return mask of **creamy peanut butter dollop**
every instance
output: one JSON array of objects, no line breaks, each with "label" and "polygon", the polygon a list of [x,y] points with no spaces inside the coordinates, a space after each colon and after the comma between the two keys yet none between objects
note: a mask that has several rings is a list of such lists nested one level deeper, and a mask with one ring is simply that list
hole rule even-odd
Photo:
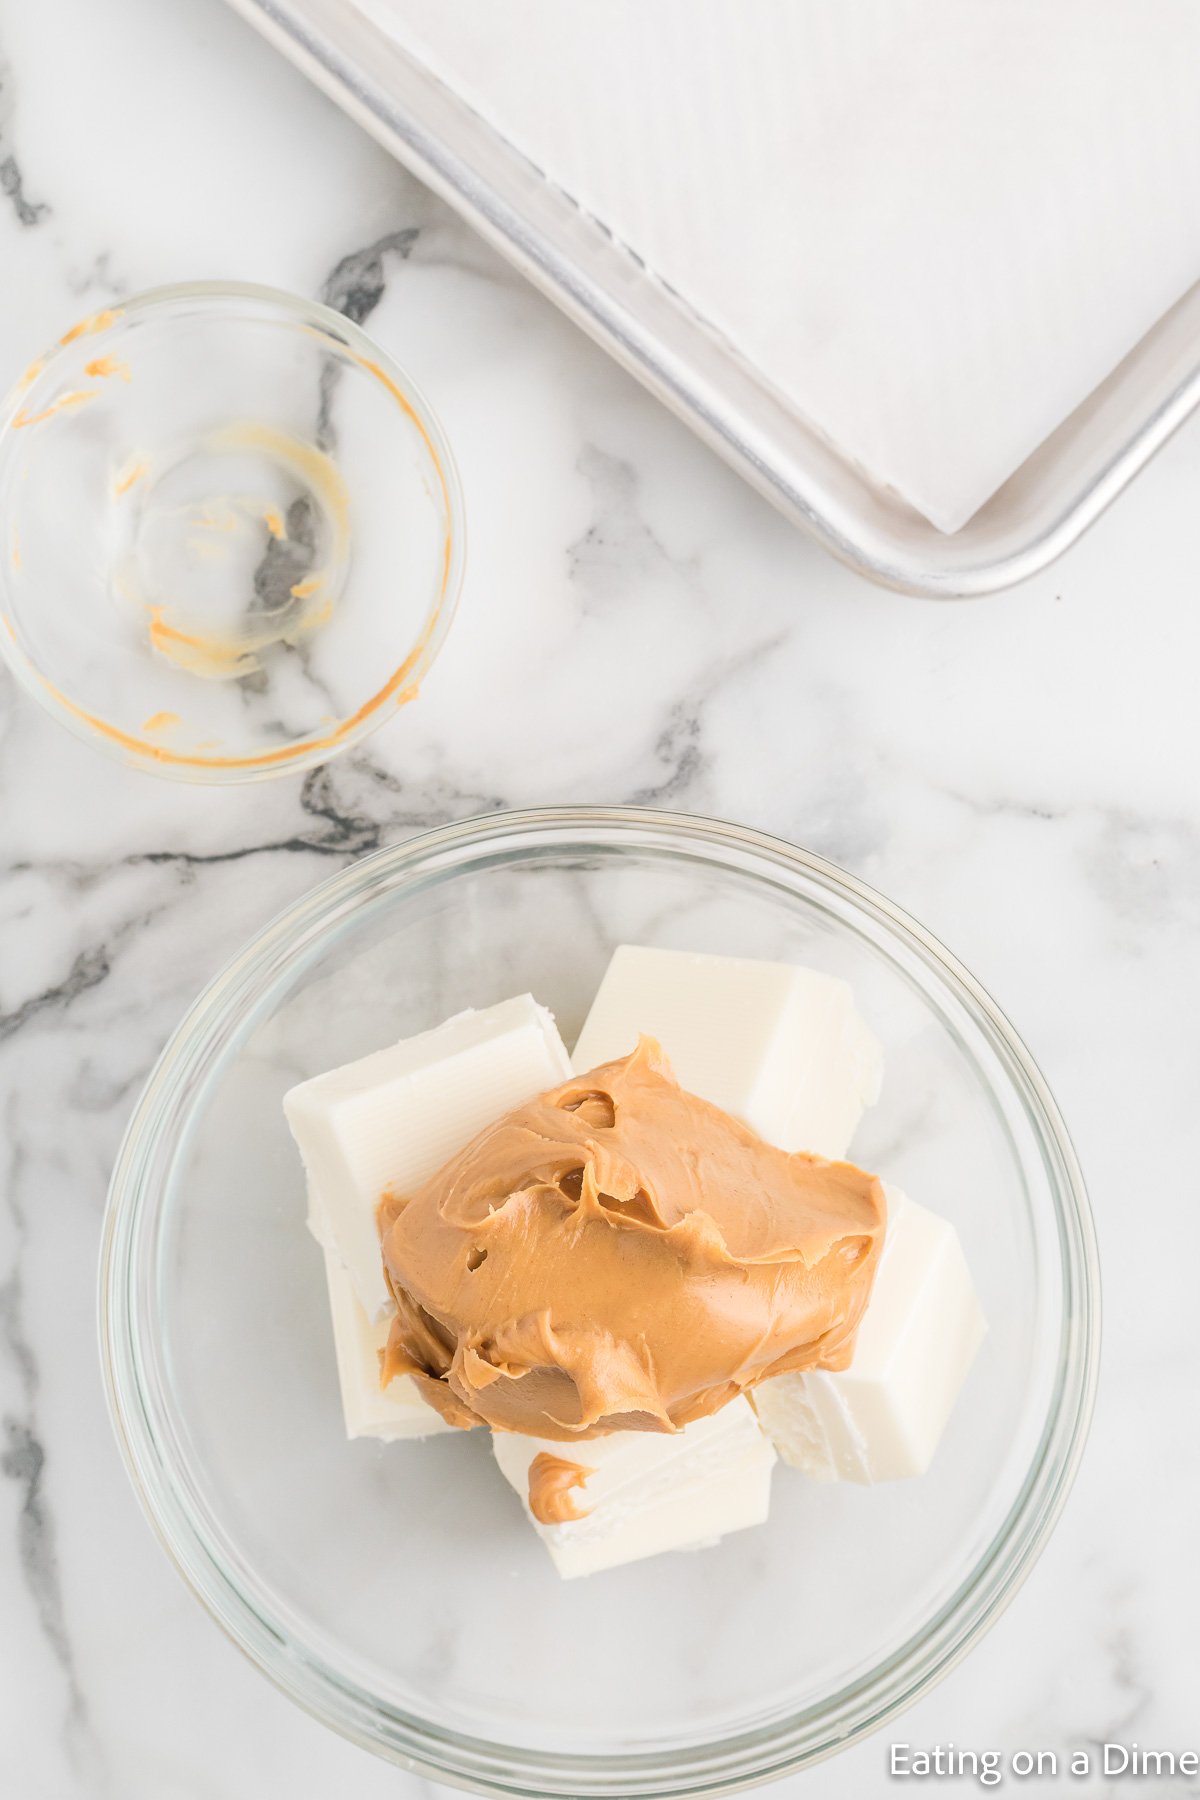
[{"label": "creamy peanut butter dollop", "polygon": [[588,1477],[595,1470],[566,1459],[543,1452],[533,1458],[529,1468],[528,1481],[529,1506],[534,1518],[543,1524],[556,1524],[578,1520],[587,1516],[588,1509],[579,1505],[572,1490],[584,1488]]},{"label": "creamy peanut butter dollop", "polygon": [[385,1198],[379,1211],[383,1258],[397,1308],[384,1363],[384,1378],[411,1372],[428,1401],[457,1426],[486,1424],[562,1442],[619,1429],[672,1431],[720,1407],[764,1378],[788,1371],[847,1366],[882,1244],[887,1206],[880,1181],[850,1164],[779,1151],[720,1109],[681,1089],[657,1043],[644,1037],[633,1054],[552,1089],[495,1121],[416,1192]]}]

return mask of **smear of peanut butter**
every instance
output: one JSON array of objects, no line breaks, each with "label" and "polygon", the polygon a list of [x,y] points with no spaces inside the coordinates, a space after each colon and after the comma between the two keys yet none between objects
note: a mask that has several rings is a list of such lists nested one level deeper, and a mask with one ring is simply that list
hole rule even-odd
[{"label": "smear of peanut butter", "polygon": [[414,1374],[425,1398],[456,1425],[480,1423],[564,1442],[629,1428],[671,1432],[719,1408],[763,1379],[791,1370],[846,1367],[870,1290],[887,1220],[880,1181],[850,1164],[779,1151],[731,1116],[680,1088],[658,1044],[644,1037],[631,1055],[573,1079],[503,1116],[412,1195],[384,1197],[379,1219],[385,1268],[397,1307],[384,1367]]},{"label": "smear of peanut butter", "polygon": [[79,321],[65,332],[59,339],[59,344],[65,347],[83,336],[97,334],[109,328],[122,314],[122,309],[105,308]]},{"label": "smear of peanut butter", "polygon": [[12,429],[23,429],[46,421],[66,411],[86,404],[96,397],[96,390],[71,390],[63,393],[38,411],[32,414],[23,409],[19,410],[12,420]]},{"label": "smear of peanut butter", "polygon": [[136,460],[126,464],[114,479],[112,489],[113,497],[120,497],[130,490],[138,481],[144,478],[148,470],[148,464],[143,460]]},{"label": "smear of peanut butter", "polygon": [[143,721],[142,730],[150,736],[173,728],[182,722],[179,713],[167,710],[160,710],[152,714]]},{"label": "smear of peanut butter", "polygon": [[590,1509],[579,1507],[571,1491],[583,1488],[594,1469],[541,1451],[531,1462],[528,1475],[528,1493],[530,1509],[535,1519],[546,1525],[566,1523],[586,1517]]},{"label": "smear of peanut butter", "polygon": [[84,373],[91,378],[102,379],[117,375],[127,382],[131,380],[132,374],[129,365],[114,355],[109,354],[92,359],[84,365]]},{"label": "smear of peanut butter", "polygon": [[226,637],[217,635],[184,632],[168,623],[161,604],[148,607],[148,637],[152,648],[166,659],[191,673],[215,679],[228,678],[251,672],[257,667],[256,652],[261,646],[257,640]]}]

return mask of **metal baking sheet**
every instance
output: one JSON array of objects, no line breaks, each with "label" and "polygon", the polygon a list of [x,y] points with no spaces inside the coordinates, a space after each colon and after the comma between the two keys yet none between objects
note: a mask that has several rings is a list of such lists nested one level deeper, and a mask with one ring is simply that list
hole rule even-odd
[{"label": "metal baking sheet", "polygon": [[1200,403],[1200,284],[1193,288],[957,534],[945,536],[890,491],[873,482],[782,401],[735,352],[460,99],[360,13],[350,0],[230,0],[231,4],[690,426],[740,473],[836,556],[872,581],[901,591],[946,598],[981,595],[1011,586],[1048,564],[1079,537]]}]

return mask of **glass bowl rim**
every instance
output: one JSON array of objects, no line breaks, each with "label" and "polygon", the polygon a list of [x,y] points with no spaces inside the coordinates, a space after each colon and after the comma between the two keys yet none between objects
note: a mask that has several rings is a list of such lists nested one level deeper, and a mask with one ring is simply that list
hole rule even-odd
[{"label": "glass bowl rim", "polygon": [[[630,806],[549,806],[497,811],[438,826],[362,857],[285,908],[208,984],[171,1035],[141,1093],[117,1156],[105,1211],[99,1275],[100,1354],[110,1418],[131,1483],[162,1545],[193,1592],[236,1645],[292,1700],[345,1737],[424,1776],[481,1793],[532,1800],[657,1796],[662,1800],[726,1793],[782,1777],[846,1748],[896,1716],[958,1664],[1012,1599],[1050,1536],[1079,1467],[1095,1402],[1100,1344],[1099,1262],[1093,1221],[1080,1167],[1059,1110],[1035,1062],[1002,1012],[959,961],[902,909],[834,863],[757,829],[694,815]],[[438,1727],[380,1703],[297,1644],[240,1589],[172,1481],[139,1387],[135,1298],[137,1231],[148,1201],[148,1159],[157,1146],[160,1120],[204,1052],[242,1013],[249,992],[270,991],[291,960],[372,895],[498,861],[546,842],[558,848],[646,847],[817,883],[918,955],[964,1007],[999,1058],[1038,1143],[1057,1228],[1063,1308],[1055,1389],[1033,1461],[1003,1523],[948,1602],[902,1648],[826,1701],[764,1726],[686,1749],[572,1756],[514,1748]]]},{"label": "glass bowl rim", "polygon": [[9,559],[0,556],[0,657],[22,689],[75,737],[124,763],[172,779],[202,785],[232,785],[291,774],[317,765],[366,738],[416,694],[440,652],[456,612],[462,586],[466,549],[465,503],[457,462],[439,417],[407,370],[360,325],[328,304],[267,284],[234,280],[205,279],[154,286],[83,317],[29,364],[0,401],[0,478],[20,447],[14,447],[14,424],[28,394],[82,335],[98,336],[129,318],[189,303],[267,306],[346,349],[360,369],[389,392],[422,437],[439,479],[445,546],[442,574],[408,656],[357,711],[320,734],[277,749],[224,759],[199,753],[180,754],[126,732],[87,712],[61,693],[21,649],[9,621]]}]

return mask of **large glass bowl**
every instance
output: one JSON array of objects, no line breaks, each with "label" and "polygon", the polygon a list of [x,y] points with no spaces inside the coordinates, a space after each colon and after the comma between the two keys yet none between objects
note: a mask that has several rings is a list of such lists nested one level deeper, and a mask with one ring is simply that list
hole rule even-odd
[{"label": "large glass bowl", "polygon": [[79,321],[29,367],[0,409],[0,654],[29,693],[85,741],[156,773],[196,782],[240,782],[305,768],[358,741],[415,696],[442,644],[456,605],[464,554],[462,499],[450,449],[433,412],[404,371],[358,327],[326,306],[258,285],[207,282],[157,289]]},{"label": "large glass bowl", "polygon": [[[1047,1539],[1082,1452],[1099,1354],[1097,1264],[1087,1199],[1061,1119],[1031,1058],[984,992],[918,925],[848,875],[780,841],[737,827],[641,810],[582,808],[498,814],[438,829],[368,858],[327,882],[265,930],[205,992],[172,1038],[137,1107],[112,1179],[101,1280],[102,1349],[115,1426],[139,1497],[181,1572],[226,1631],[280,1687],[319,1718],[375,1752],[485,1793],[577,1797],[716,1794],[808,1764],[882,1724],[948,1670],[998,1613]],[[344,1440],[319,1254],[306,1231],[303,1177],[279,1105],[291,1083],[445,1018],[528,989],[554,1009],[569,1043],[614,946],[620,941],[801,961],[847,977],[887,1051],[885,1086],[853,1153],[957,1225],[991,1326],[932,1469],[924,1478],[872,1488],[815,1484],[780,1466],[768,1524],[699,1554],[667,1556],[564,1585],[496,1470],[483,1432],[390,1446]]]}]

